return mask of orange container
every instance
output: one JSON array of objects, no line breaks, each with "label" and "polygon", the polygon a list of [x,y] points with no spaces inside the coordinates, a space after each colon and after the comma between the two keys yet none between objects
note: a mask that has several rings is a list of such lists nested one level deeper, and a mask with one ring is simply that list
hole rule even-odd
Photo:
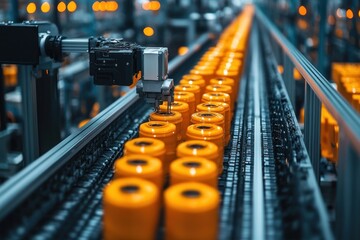
[{"label": "orange container", "polygon": [[242,68],[238,69],[240,70],[235,71],[231,71],[224,69],[218,69],[216,72],[216,77],[226,77],[233,78],[235,82],[236,88],[237,89],[239,89],[240,76],[242,71]]},{"label": "orange container", "polygon": [[232,88],[232,93],[231,98],[232,98],[234,102],[236,102],[238,94],[238,89],[236,89],[235,82],[232,78],[222,77],[218,77],[210,80],[210,84],[213,85],[224,85],[228,86]]},{"label": "orange container", "polygon": [[219,156],[220,161],[218,167],[219,165],[219,169],[221,173],[222,172],[224,149],[224,129],[214,124],[202,123],[199,124],[195,124],[191,125],[188,127],[186,135],[187,135],[187,140],[203,140],[211,142],[217,145],[219,153],[220,158]]},{"label": "orange container", "polygon": [[172,186],[165,191],[165,217],[166,239],[169,240],[182,240],[186,239],[199,240],[215,240],[218,236],[219,207],[220,199],[218,191],[216,189],[202,183],[190,182],[183,183]]},{"label": "orange container", "polygon": [[214,70],[209,68],[210,69],[205,69],[201,70],[193,69],[190,71],[190,74],[201,75],[205,81],[206,85],[208,85],[210,81],[210,79],[214,77],[215,75],[215,74]]},{"label": "orange container", "polygon": [[199,104],[201,100],[201,93],[200,86],[195,85],[191,84],[187,84],[183,85],[178,85],[174,87],[175,92],[190,92],[194,93],[195,99],[195,105]]},{"label": "orange container", "polygon": [[[198,105],[197,106],[197,111],[200,112],[200,111],[215,112],[221,114],[224,116],[225,130],[225,144],[228,145],[230,138],[231,119],[230,116],[230,108],[228,104],[219,102],[205,102],[207,103],[202,103]],[[222,105],[225,104],[226,106]]]},{"label": "orange container", "polygon": [[[209,92],[204,94],[203,94],[202,98],[202,102],[223,102],[229,104],[231,113],[233,112],[232,106],[231,103],[231,98],[229,94],[220,92]],[[232,118],[232,113],[231,116]]]},{"label": "orange container", "polygon": [[163,176],[162,165],[161,161],[157,158],[149,156],[143,155],[134,155],[124,156],[116,160],[114,166],[115,173],[114,177],[115,179],[119,178],[136,177],[144,179],[149,181],[155,184],[160,191],[163,187]]},{"label": "orange container", "polygon": [[151,156],[157,158],[161,161],[163,166],[164,166],[165,162],[165,156],[166,150],[164,142],[160,140],[152,138],[147,138],[143,137],[145,138],[135,138],[126,142],[124,148],[124,155],[127,155],[138,154]]},{"label": "orange container", "polygon": [[176,151],[177,141],[176,128],[175,124],[167,122],[157,121],[150,121],[140,125],[139,132],[139,136],[142,137],[150,137],[155,138],[161,140],[165,143],[165,150],[166,148],[165,158],[163,164],[163,169],[165,174],[167,174],[170,163],[176,158]]},{"label": "orange container", "polygon": [[[211,112],[204,111],[200,112],[197,112],[191,115],[191,122],[192,124],[203,123],[210,123],[219,126],[225,131],[225,119],[223,115],[215,112]],[[225,138],[225,133],[224,136]],[[225,140],[224,143],[225,145]]]},{"label": "orange container", "polygon": [[172,162],[170,166],[170,184],[172,185],[181,183],[186,182],[198,182],[206,184],[212,187],[217,188],[218,180],[218,172],[217,165],[213,162],[205,158],[192,156],[188,157],[179,158]]},{"label": "orange container", "polygon": [[190,115],[195,112],[196,107],[195,102],[195,95],[193,93],[189,92],[174,92],[174,101],[184,102],[188,104],[189,106],[189,115]]},{"label": "orange container", "polygon": [[104,212],[103,221],[103,235],[104,239],[122,239],[126,240],[131,239],[156,239],[156,233],[159,216],[159,191],[155,184],[146,180],[135,178],[123,178],[121,179],[116,179],[106,186],[103,193],[103,208]]},{"label": "orange container", "polygon": [[190,140],[182,143],[177,146],[177,157],[182,158],[180,157],[184,157],[193,156],[202,157],[214,162],[217,166],[219,171],[219,169],[222,169],[220,165],[221,161],[217,145],[211,142],[202,140]]},{"label": "orange container", "polygon": [[[181,79],[179,83],[181,84],[179,85],[196,85],[200,87],[200,95],[202,96],[203,92],[204,94],[206,84],[204,79],[200,78],[201,79],[184,78],[182,79]],[[197,75],[189,75],[192,76],[199,76]]]},{"label": "orange container", "polygon": [[177,139],[179,143],[182,139],[182,124],[183,120],[182,115],[181,113],[174,111],[172,111],[169,113],[165,111],[161,110],[160,111],[151,113],[149,117],[149,120],[152,121],[162,121],[171,123],[175,124],[176,127]]},{"label": "orange container", "polygon": [[[181,113],[183,119],[182,124],[182,128],[181,132],[182,136],[182,139],[185,140],[186,136],[186,130],[190,123],[189,105],[188,104],[184,102],[174,101],[171,105],[171,111],[175,111]],[[160,110],[163,111],[167,111],[167,103],[166,101],[161,105],[160,106]]]},{"label": "orange container", "polygon": [[213,92],[218,92],[225,93],[229,94],[230,98],[231,106],[232,109],[234,109],[234,105],[235,101],[234,102],[232,87],[224,85],[208,85],[205,90],[206,93]]}]

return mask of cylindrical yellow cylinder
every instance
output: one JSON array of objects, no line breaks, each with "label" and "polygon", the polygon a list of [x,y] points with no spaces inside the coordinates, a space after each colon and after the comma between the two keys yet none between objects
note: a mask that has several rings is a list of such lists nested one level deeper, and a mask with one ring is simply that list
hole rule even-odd
[{"label": "cylindrical yellow cylinder", "polygon": [[112,181],[105,187],[103,197],[103,207],[104,211],[103,222],[103,236],[105,240],[121,239],[125,240],[134,239],[141,239],[145,240],[150,239],[155,239],[159,216],[159,191],[155,184],[146,180],[135,178],[123,178]]},{"label": "cylindrical yellow cylinder", "polygon": [[232,93],[231,97],[235,103],[237,101],[238,91],[238,90],[235,85],[235,81],[231,78],[225,77],[218,77],[210,80],[210,84],[213,85],[224,85],[228,86],[232,88]]},{"label": "cylindrical yellow cylinder", "polygon": [[205,81],[206,85],[208,85],[210,81],[210,79],[214,77],[215,75],[214,70],[209,68],[210,69],[202,69],[200,70],[196,69],[192,69],[190,72],[190,74],[201,75]]},{"label": "cylindrical yellow cylinder", "polygon": [[[197,112],[191,115],[191,122],[192,124],[203,123],[207,123],[214,124],[221,127],[225,132],[225,120],[223,115],[215,112],[208,112],[202,111],[204,112]],[[225,144],[225,139],[224,140],[224,146]],[[224,133],[224,138],[225,138],[225,134]]]},{"label": "cylindrical yellow cylinder", "polygon": [[150,121],[140,125],[139,132],[139,136],[142,137],[152,137],[161,140],[165,143],[166,143],[165,147],[166,151],[165,155],[165,159],[163,163],[163,169],[165,174],[169,173],[168,172],[169,166],[172,161],[176,158],[176,151],[177,141],[176,128],[175,124],[167,122],[157,121]]},{"label": "cylindrical yellow cylinder", "polygon": [[182,123],[183,121],[182,114],[176,111],[171,111],[169,114],[167,111],[159,110],[161,111],[151,113],[149,117],[149,120],[152,121],[162,121],[171,123],[175,124],[176,127],[177,139],[179,143],[182,139]]},{"label": "cylindrical yellow cylinder", "polygon": [[205,90],[206,93],[212,92],[225,93],[229,94],[230,98],[231,106],[232,109],[234,109],[234,104],[235,102],[233,96],[233,92],[231,87],[226,85],[208,85]]},{"label": "cylindrical yellow cylinder", "polygon": [[218,190],[201,183],[189,182],[171,186],[165,193],[165,216],[166,238],[168,240],[182,240],[186,239],[199,240],[213,240],[217,239],[218,231],[218,220],[219,222],[218,209],[220,200]]},{"label": "cylindrical yellow cylinder", "polygon": [[163,174],[162,165],[161,161],[157,158],[149,156],[137,154],[138,155],[134,155],[124,156],[116,160],[114,164],[115,175],[114,176],[115,179],[119,178],[136,177],[144,179],[149,181],[153,183],[161,190],[163,187]]},{"label": "cylindrical yellow cylinder", "polygon": [[126,142],[124,148],[124,155],[128,155],[137,154],[146,155],[158,158],[162,163],[163,167],[165,163],[165,156],[166,150],[164,142],[158,139],[152,138],[145,138],[147,137],[141,138],[142,137],[138,138],[135,138]]},{"label": "cylindrical yellow cylinder", "polygon": [[223,166],[224,144],[224,132],[223,128],[213,124],[203,123],[199,123],[201,124],[195,124],[191,125],[188,127],[186,135],[187,135],[187,140],[203,140],[212,142],[217,145],[219,152],[220,160],[219,165],[219,169],[221,173],[222,171]]},{"label": "cylindrical yellow cylinder", "polygon": [[213,162],[205,158],[192,156],[188,157],[179,158],[172,162],[170,166],[170,184],[172,185],[181,183],[186,182],[198,182],[206,184],[212,187],[217,188],[218,180],[218,172],[217,165]]},{"label": "cylindrical yellow cylinder", "polygon": [[177,146],[177,156],[178,158],[191,156],[202,157],[214,162],[217,166],[219,170],[221,161],[218,148],[217,145],[211,142],[203,140],[189,140],[182,143]]},{"label": "cylindrical yellow cylinder", "polygon": [[196,85],[186,84],[184,85],[179,85],[175,86],[174,91],[177,92],[190,92],[194,93],[195,99],[195,105],[199,104],[201,100],[201,94],[200,87]]},{"label": "cylindrical yellow cylinder", "polygon": [[[188,104],[184,102],[175,101],[171,104],[171,108],[170,106],[171,111],[175,111],[181,113],[183,119],[181,128],[182,128],[181,132],[182,136],[182,140],[185,140],[186,136],[186,132],[188,125],[189,127],[190,121],[189,106]],[[160,106],[160,110],[163,111],[167,111],[167,103],[166,101],[161,105]]]},{"label": "cylindrical yellow cylinder", "polygon": [[[196,85],[200,87],[200,95],[202,96],[204,94],[206,85],[205,80],[201,78],[199,79],[195,78],[197,79],[188,78],[184,78],[182,79],[181,79],[179,83],[181,84],[179,85]],[[199,76],[197,75],[188,75],[191,76]]]},{"label": "cylindrical yellow cylinder", "polygon": [[193,93],[189,92],[174,92],[174,99],[175,101],[184,102],[188,104],[189,106],[189,113],[190,115],[195,112],[196,108],[195,101],[195,95]]},{"label": "cylindrical yellow cylinder", "polygon": [[223,102],[229,104],[230,108],[231,116],[232,118],[232,113],[233,111],[231,103],[230,95],[226,93],[218,92],[209,92],[204,94],[203,94],[202,98],[202,102]]},{"label": "cylindrical yellow cylinder", "polygon": [[[230,116],[230,108],[227,103],[213,102],[205,102],[207,103],[202,103],[198,105],[197,106],[197,111],[199,112],[201,111],[216,112],[223,115],[224,116],[225,124],[225,144],[228,145],[230,138],[231,119]],[[227,105],[227,112],[225,111],[226,107],[222,105],[225,104]]]}]

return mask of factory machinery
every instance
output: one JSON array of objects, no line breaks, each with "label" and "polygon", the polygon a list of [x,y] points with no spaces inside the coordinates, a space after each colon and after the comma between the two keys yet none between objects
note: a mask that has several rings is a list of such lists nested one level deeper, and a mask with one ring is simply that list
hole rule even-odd
[{"label": "factory machinery", "polygon": [[[359,166],[360,122],[359,116],[302,54],[278,31],[260,9],[248,7],[241,14],[235,30],[243,37],[242,63],[239,67],[239,89],[231,127],[231,138],[224,152],[223,172],[219,177],[218,189],[221,197],[218,226],[218,239],[341,239],[360,239],[360,230],[357,226],[360,221],[359,207],[360,195],[357,189],[360,183]],[[125,142],[138,136],[140,123],[147,122],[153,106],[145,104],[134,89],[99,114],[77,132],[71,135],[0,186],[0,235],[2,239],[100,239],[103,235],[102,219],[103,215],[102,195],[104,187],[114,178],[113,165],[116,159],[122,156]],[[324,104],[340,126],[341,132],[339,151],[339,175],[337,191],[336,223],[334,228],[330,227],[330,219],[319,188],[320,103]],[[173,77],[175,84],[191,69],[208,49],[217,46],[218,38],[207,34],[202,36],[189,48],[189,52],[172,60],[169,64],[169,76]],[[304,138],[293,111],[294,97],[293,70],[295,66],[306,81]],[[157,230],[157,239],[162,239],[166,230],[162,219]],[[280,63],[285,68],[282,74],[277,70]]]}]

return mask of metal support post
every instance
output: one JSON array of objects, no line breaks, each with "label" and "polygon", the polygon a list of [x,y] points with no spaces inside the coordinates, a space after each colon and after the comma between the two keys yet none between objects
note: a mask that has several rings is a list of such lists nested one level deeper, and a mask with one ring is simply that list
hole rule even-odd
[{"label": "metal support post", "polygon": [[316,179],[319,183],[320,179],[319,173],[320,155],[320,125],[321,105],[319,99],[311,88],[308,83],[305,83],[305,102],[304,106],[305,110],[304,136],[305,143],[314,171]]},{"label": "metal support post", "polygon": [[360,229],[359,225],[360,219],[360,193],[359,189],[360,183],[360,157],[356,152],[354,147],[360,147],[358,146],[352,146],[348,137],[343,134],[340,128],[339,156],[338,165],[338,174],[336,204],[336,235],[337,239],[360,239]]},{"label": "metal support post", "polygon": [[36,82],[33,76],[32,67],[30,66],[19,65],[19,77],[21,88],[22,102],[23,118],[22,122],[23,136],[23,154],[24,162],[25,166],[35,160],[39,155],[39,148],[38,125],[37,115]]}]

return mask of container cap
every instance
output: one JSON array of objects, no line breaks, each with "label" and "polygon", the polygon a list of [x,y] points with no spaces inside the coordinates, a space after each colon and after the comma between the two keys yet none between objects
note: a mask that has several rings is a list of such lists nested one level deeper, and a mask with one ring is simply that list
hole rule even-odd
[{"label": "container cap", "polygon": [[170,166],[170,171],[172,175],[183,177],[207,177],[210,175],[218,175],[218,172],[217,167],[215,163],[205,158],[201,157],[189,156],[191,157],[185,157],[179,158],[172,162]]},{"label": "container cap", "polygon": [[191,92],[196,93],[200,92],[200,87],[197,85],[185,84],[181,84],[183,85],[179,85],[175,86],[174,90],[177,92]]},{"label": "container cap", "polygon": [[161,161],[157,158],[145,155],[136,154],[132,154],[134,155],[124,156],[116,160],[114,165],[115,169],[115,172],[120,174],[128,174],[139,175],[140,178],[142,174],[143,175],[150,176],[154,175],[158,175],[158,173],[162,171],[162,165]]},{"label": "container cap", "polygon": [[225,111],[225,109],[223,105],[221,103],[217,102],[206,102],[197,105],[197,110],[200,111],[217,112],[221,113]]},{"label": "container cap", "polygon": [[190,102],[195,101],[195,97],[194,93],[188,92],[174,92],[174,100],[186,102]]},{"label": "container cap", "polygon": [[165,192],[165,201],[168,207],[175,209],[179,211],[184,212],[199,213],[204,212],[218,208],[220,200],[218,191],[214,188],[207,185],[201,183],[191,182],[187,182],[185,183],[177,184],[168,188]]},{"label": "container cap", "polygon": [[[186,102],[174,101],[171,105],[171,111],[176,111],[181,113],[183,112],[187,112],[189,110],[189,106]],[[165,100],[161,106],[160,104],[160,110],[165,111],[167,110],[167,105],[168,105],[166,101]]]},{"label": "container cap", "polygon": [[190,125],[187,129],[187,135],[197,137],[202,137],[211,139],[212,138],[223,137],[224,132],[223,128],[214,124],[204,123],[200,123],[198,124],[194,124]]},{"label": "container cap", "polygon": [[184,76],[183,74],[182,79],[187,79],[195,81],[198,80],[204,80],[201,75],[193,74],[187,74],[185,75]]},{"label": "container cap", "polygon": [[206,88],[206,92],[219,92],[228,93],[232,93],[232,89],[231,86],[223,85],[208,85]]},{"label": "container cap", "polygon": [[224,123],[224,117],[222,114],[214,112],[210,112],[202,111],[201,112],[197,112],[191,115],[191,122],[196,123],[205,123],[220,124]]},{"label": "container cap", "polygon": [[113,206],[116,206],[120,208],[139,208],[151,205],[158,201],[159,197],[159,191],[155,184],[149,181],[138,178],[121,178],[111,181],[105,188],[103,197],[105,202]]},{"label": "container cap", "polygon": [[150,121],[162,121],[174,123],[177,123],[182,121],[182,117],[181,113],[180,113],[176,111],[172,111],[169,113],[163,110],[158,111],[160,112],[154,112],[150,114]]},{"label": "container cap", "polygon": [[224,77],[215,77],[217,78],[213,78],[210,80],[210,84],[213,85],[221,85],[234,86],[234,84],[235,84],[233,79],[232,78]]},{"label": "container cap", "polygon": [[155,137],[156,135],[161,136],[169,136],[175,134],[176,130],[176,128],[175,124],[167,122],[161,121],[148,121],[150,122],[146,122],[140,125],[140,132],[145,134],[154,136]]},{"label": "container cap", "polygon": [[228,93],[218,92],[210,92],[203,94],[202,99],[203,102],[210,102],[208,101],[217,102],[221,102],[230,103],[230,95]]},{"label": "container cap", "polygon": [[190,140],[182,143],[178,145],[177,150],[177,156],[179,157],[192,156],[199,156],[207,158],[213,159],[218,157],[218,146],[215,144],[211,142],[202,140]]},{"label": "container cap", "polygon": [[165,145],[163,141],[156,139],[152,138],[140,137],[141,138],[136,138],[126,142],[125,145],[125,153],[126,155],[129,150],[131,153],[151,154],[165,152]]}]

